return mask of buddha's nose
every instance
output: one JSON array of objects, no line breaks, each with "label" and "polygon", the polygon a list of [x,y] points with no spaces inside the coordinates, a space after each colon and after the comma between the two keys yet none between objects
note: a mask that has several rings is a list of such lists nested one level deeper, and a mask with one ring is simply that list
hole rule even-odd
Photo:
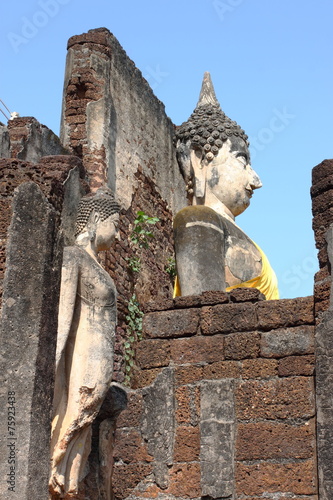
[{"label": "buddha's nose", "polygon": [[257,189],[262,187],[262,183],[257,173],[251,168],[251,177],[250,184],[252,189]]}]

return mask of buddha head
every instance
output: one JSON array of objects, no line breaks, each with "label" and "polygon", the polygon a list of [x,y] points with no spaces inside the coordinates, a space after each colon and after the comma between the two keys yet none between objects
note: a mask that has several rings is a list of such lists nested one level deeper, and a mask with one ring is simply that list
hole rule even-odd
[{"label": "buddha head", "polygon": [[183,123],[176,131],[176,143],[177,157],[181,171],[186,182],[188,195],[193,205],[207,205],[216,211],[233,219],[248,207],[254,190],[262,186],[261,181],[255,171],[251,168],[248,137],[236,122],[227,117],[217,101],[209,73],[205,73],[198,103],[194,111],[187,122]]},{"label": "buddha head", "polygon": [[85,247],[87,239],[94,242],[97,252],[109,249],[116,238],[118,234],[118,229],[120,205],[116,201],[114,196],[110,189],[106,188],[99,188],[97,192],[83,197],[79,204],[75,230],[76,243]]}]

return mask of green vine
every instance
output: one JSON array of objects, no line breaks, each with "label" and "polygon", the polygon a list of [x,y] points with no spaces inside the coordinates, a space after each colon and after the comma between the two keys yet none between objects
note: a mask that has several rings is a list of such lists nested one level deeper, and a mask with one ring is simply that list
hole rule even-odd
[{"label": "green vine", "polygon": [[147,215],[142,211],[138,211],[136,218],[133,223],[134,225],[130,238],[133,244],[138,246],[138,248],[149,248],[149,240],[153,238],[154,236],[149,227],[150,225],[154,225],[161,220],[157,217],[151,217]]},{"label": "green vine", "polygon": [[[137,300],[135,292],[130,299],[127,306],[128,310],[128,315],[126,316],[127,332],[127,338],[124,344],[125,370],[125,384],[129,386],[130,384],[131,375],[134,364],[134,343],[138,341],[142,340],[142,321],[143,313]],[[151,217],[147,215],[142,211],[138,211],[135,219],[133,223],[133,228],[130,234],[131,245],[134,251],[133,255],[126,259],[130,270],[135,273],[139,273],[142,265],[138,250],[143,248],[148,249],[150,241],[154,236],[151,230],[152,226],[161,220],[157,217]]]},{"label": "green vine", "polygon": [[174,257],[169,257],[165,266],[165,272],[170,276],[171,280],[174,280],[177,274],[176,267],[176,262]]},{"label": "green vine", "polygon": [[135,255],[131,256],[133,257],[126,258],[126,260],[128,264],[128,268],[133,272],[140,272],[141,268],[141,262],[139,257]]},{"label": "green vine", "polygon": [[128,303],[128,315],[126,316],[127,328],[128,337],[124,344],[125,372],[125,384],[130,385],[131,374],[132,368],[134,364],[134,342],[142,340],[142,319],[144,314],[141,310],[135,294],[133,294]]},{"label": "green vine", "polygon": [[151,217],[147,215],[142,211],[138,211],[135,219],[133,223],[133,228],[130,237],[131,245],[134,250],[134,255],[125,259],[128,263],[128,267],[132,272],[136,273],[140,272],[141,268],[141,262],[140,257],[136,254],[138,249],[145,248],[145,249],[149,248],[149,242],[154,236],[152,232],[150,226],[154,225],[161,220],[157,217]]}]

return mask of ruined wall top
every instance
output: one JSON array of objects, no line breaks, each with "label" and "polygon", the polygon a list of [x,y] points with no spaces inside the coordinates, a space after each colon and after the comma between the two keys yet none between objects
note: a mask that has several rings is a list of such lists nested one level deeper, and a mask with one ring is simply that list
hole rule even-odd
[{"label": "ruined wall top", "polygon": [[34,117],[16,117],[9,120],[7,126],[0,124],[0,158],[14,158],[35,163],[38,163],[42,157],[54,155],[65,155],[69,153],[62,145],[58,136],[46,126],[37,121]]},{"label": "ruined wall top", "polygon": [[106,28],[100,28],[70,38],[68,43],[61,126],[61,140],[65,147],[81,158],[88,174],[91,187],[94,190],[106,183],[115,193],[124,208],[129,207],[137,185],[136,173],[140,170],[155,182],[158,190],[174,212],[186,205],[184,182],[180,174],[173,144],[174,126],[165,113],[164,105],[158,100],[147,82],[112,34]]}]

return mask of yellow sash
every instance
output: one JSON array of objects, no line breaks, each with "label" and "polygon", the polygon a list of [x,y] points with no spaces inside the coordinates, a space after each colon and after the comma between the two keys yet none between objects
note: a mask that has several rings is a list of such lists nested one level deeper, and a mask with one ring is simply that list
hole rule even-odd
[{"label": "yellow sash", "polygon": [[[252,279],[242,283],[228,287],[226,290],[227,292],[233,289],[242,287],[257,288],[260,292],[264,294],[267,300],[274,300],[279,299],[278,282],[275,273],[272,268],[266,256],[259,246],[254,242],[253,242],[256,247],[260,253],[262,260],[262,269],[260,275]],[[181,296],[181,290],[177,275],[176,277],[174,287],[174,297]]]},{"label": "yellow sash", "polygon": [[245,282],[235,285],[231,286],[226,289],[227,292],[233,289],[241,287],[257,288],[260,292],[264,294],[267,300],[274,300],[279,299],[279,295],[277,278],[274,271],[271,266],[266,256],[259,246],[254,242],[253,242],[256,247],[260,253],[262,260],[262,268],[261,273],[259,276]]}]

